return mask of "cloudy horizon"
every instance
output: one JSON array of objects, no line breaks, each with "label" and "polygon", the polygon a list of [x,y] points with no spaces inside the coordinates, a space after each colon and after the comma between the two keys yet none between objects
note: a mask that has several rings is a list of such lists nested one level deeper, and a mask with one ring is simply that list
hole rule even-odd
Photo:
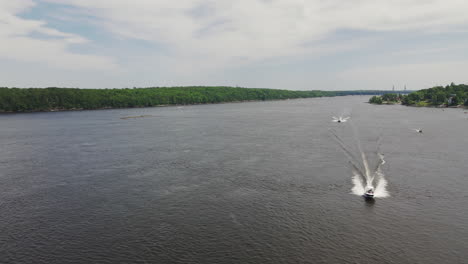
[{"label": "cloudy horizon", "polygon": [[355,1],[333,0],[328,1],[312,0],[251,0],[247,1],[205,0],[158,1],[144,0],[129,1],[121,0],[6,0],[0,2],[0,67],[2,74],[0,86],[17,87],[48,87],[113,88],[161,86],[218,85],[303,90],[343,90],[404,88],[413,90],[454,83],[468,83],[464,69],[468,68],[468,20],[465,13],[468,8],[468,2],[460,0],[404,1],[363,0]]}]

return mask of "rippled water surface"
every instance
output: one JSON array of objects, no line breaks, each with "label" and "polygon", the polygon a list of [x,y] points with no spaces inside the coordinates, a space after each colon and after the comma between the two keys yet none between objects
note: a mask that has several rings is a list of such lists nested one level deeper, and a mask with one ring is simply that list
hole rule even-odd
[{"label": "rippled water surface", "polygon": [[[367,104],[368,97],[355,96],[282,101],[133,109],[0,115],[0,263],[468,263],[468,114],[459,109],[414,108],[401,106],[376,106]],[[386,180],[388,197],[368,202],[351,191],[356,188],[356,170],[364,170],[361,153],[365,155],[371,175],[379,166],[381,153],[385,160],[373,185],[377,186],[380,175]],[[331,116],[352,116],[347,123],[334,123]],[[414,128],[422,128],[424,133],[415,133]]]}]

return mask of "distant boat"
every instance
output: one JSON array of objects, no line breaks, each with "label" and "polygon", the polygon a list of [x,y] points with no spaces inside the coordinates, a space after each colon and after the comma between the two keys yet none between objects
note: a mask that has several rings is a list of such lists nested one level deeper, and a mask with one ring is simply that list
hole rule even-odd
[{"label": "distant boat", "polygon": [[422,129],[420,128],[416,129],[412,129],[415,131],[419,133],[423,133]]},{"label": "distant boat", "polygon": [[340,117],[342,116],[338,117],[338,118],[333,116],[332,118],[334,119],[331,121],[339,123],[346,122],[347,122],[347,120],[351,117]]}]

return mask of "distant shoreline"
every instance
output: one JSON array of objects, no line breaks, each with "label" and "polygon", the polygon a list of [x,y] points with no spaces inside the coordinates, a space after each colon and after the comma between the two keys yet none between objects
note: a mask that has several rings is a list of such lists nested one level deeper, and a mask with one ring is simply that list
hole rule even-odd
[{"label": "distant shoreline", "polygon": [[[58,112],[81,111],[97,111],[104,110],[127,109],[134,109],[147,108],[170,107],[192,106],[199,105],[208,105],[225,104],[234,103],[257,102],[262,102],[265,100],[246,100],[244,101],[232,101],[228,102],[208,103],[204,103],[182,104],[165,104],[150,106],[145,106],[123,107],[112,107],[94,108],[90,109],[84,108],[57,109],[49,109],[33,111],[4,111],[0,110],[0,115],[3,114],[29,113],[35,113]],[[308,99],[306,98],[295,98],[291,99],[285,99],[267,100],[270,101],[281,101],[297,99]],[[313,98],[318,98],[316,97],[310,97]]]},{"label": "distant shoreline", "polygon": [[424,107],[429,108],[437,108],[444,109],[448,108],[457,109],[457,108],[464,109],[468,109],[468,106],[462,105],[453,106],[437,105],[425,105],[423,106],[415,104],[407,105],[403,104],[400,102],[391,103],[387,102],[383,102],[382,104],[378,104],[369,102],[366,102],[373,105],[385,105],[389,106],[394,105],[399,105],[403,106],[420,108]]},{"label": "distant shoreline", "polygon": [[457,85],[457,84],[452,83],[444,87],[442,86],[438,86],[413,92],[407,95],[396,93],[391,93],[380,96],[374,96],[369,99],[369,103],[377,105],[399,103],[403,105],[415,107],[449,108],[468,108],[468,85],[462,84]]},{"label": "distant shoreline", "polygon": [[330,91],[314,90],[302,91],[232,87],[223,87],[190,86],[188,87],[159,87],[124,89],[89,89],[67,88],[0,88],[0,113],[19,113],[73,111],[119,109],[153,107],[175,106],[209,104],[281,100],[305,98],[330,97],[352,95],[372,95],[385,93],[385,91],[368,90],[346,91]]},{"label": "distant shoreline", "polygon": [[255,102],[273,102],[278,101],[297,100],[302,99],[325,98],[339,97],[350,96],[359,96],[357,95],[342,95],[338,96],[325,96],[317,97],[295,98],[278,99],[268,100],[253,100],[235,101],[231,101],[211,103],[204,103],[182,104],[169,104],[149,106],[122,107],[108,107],[88,109],[83,108],[79,109],[78,108],[68,109],[50,109],[34,111],[8,111],[10,112],[0,110],[0,115],[5,114],[10,114],[33,113],[39,113],[62,112],[67,112],[90,111],[114,110],[119,109],[135,109],[148,108],[171,107],[196,106],[199,105],[207,105],[230,104],[242,103]]}]

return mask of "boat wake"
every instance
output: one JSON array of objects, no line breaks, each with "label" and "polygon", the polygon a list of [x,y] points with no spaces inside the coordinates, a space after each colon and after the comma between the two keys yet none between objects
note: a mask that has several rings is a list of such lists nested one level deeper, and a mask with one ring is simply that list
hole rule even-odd
[{"label": "boat wake", "polygon": [[364,176],[357,172],[353,170],[353,176],[352,180],[353,186],[351,192],[356,195],[362,196],[365,192],[368,185],[374,187],[374,198],[382,198],[389,197],[389,193],[386,189],[387,185],[387,181],[384,176],[383,172],[381,171],[380,166],[384,164],[385,160],[383,159],[383,155],[381,155],[381,162],[378,169],[373,173],[369,175],[371,177]]},{"label": "boat wake", "polygon": [[342,123],[347,122],[350,117],[343,117],[341,116],[337,117],[333,116],[332,119],[333,119],[332,122]]},{"label": "boat wake", "polygon": [[[379,149],[381,137],[377,140],[377,150],[371,153],[371,160],[376,166],[372,168],[369,164],[369,159],[361,147],[361,143],[357,134],[357,130],[354,128],[354,139],[353,141],[358,150],[352,151],[351,147],[346,144],[336,133],[334,130],[330,130],[333,137],[347,157],[352,170],[352,180],[353,186],[350,193],[357,195],[362,196],[370,186],[374,189],[374,198],[384,198],[390,196],[386,188],[387,186],[387,181],[381,167],[385,164],[384,155],[380,153]],[[356,152],[359,155],[355,155]]]}]

